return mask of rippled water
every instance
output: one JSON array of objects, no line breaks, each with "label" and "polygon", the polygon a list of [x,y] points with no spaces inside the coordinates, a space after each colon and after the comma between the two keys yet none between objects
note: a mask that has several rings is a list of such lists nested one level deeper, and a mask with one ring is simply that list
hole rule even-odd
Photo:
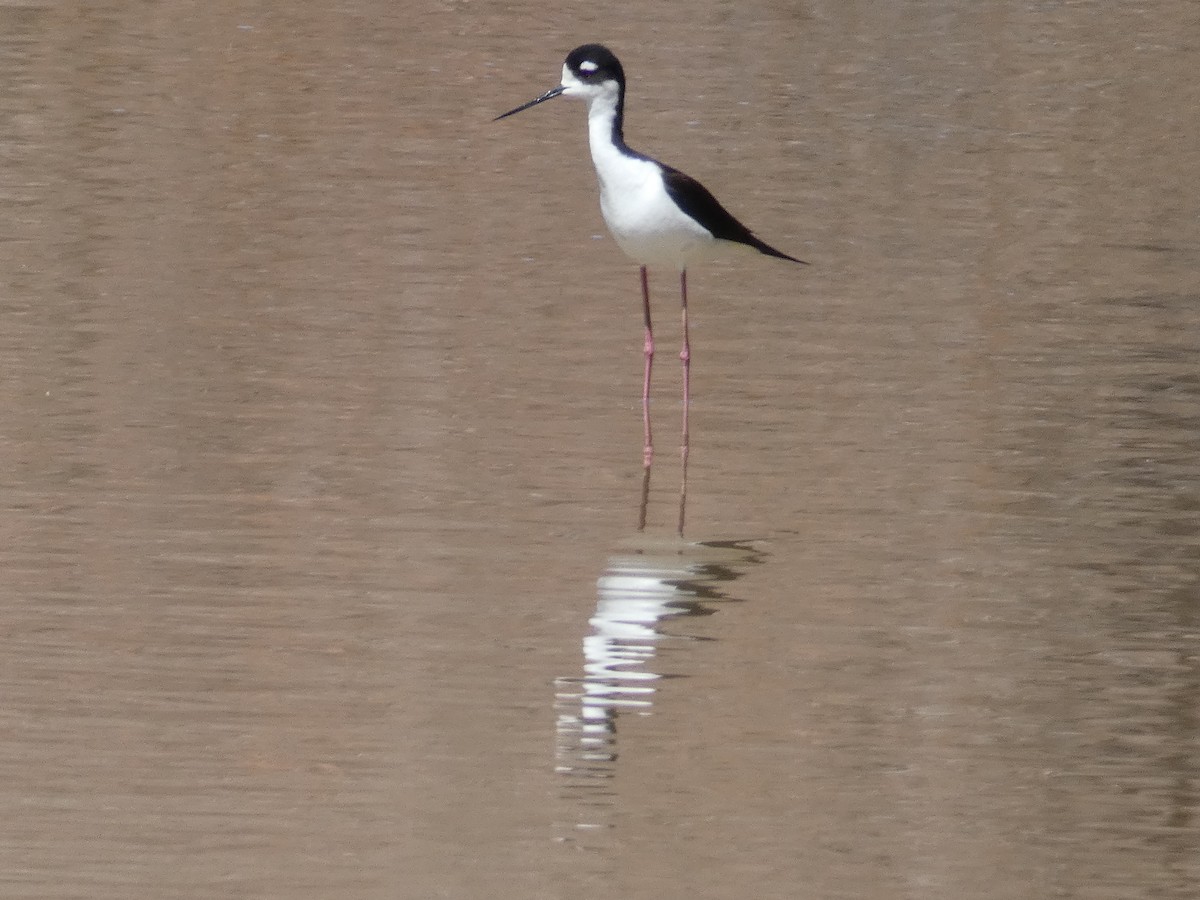
[{"label": "rippled water", "polygon": [[[0,404],[0,596],[3,600],[0,893],[11,898],[359,897],[1190,898],[1200,895],[1200,615],[1200,128],[1192,4],[693,4],[685,22],[675,6],[409,5],[363,1],[327,7],[0,3]],[[771,243],[813,262],[807,270],[748,256],[691,272],[693,394],[684,537],[676,536],[683,476],[671,442],[679,418],[673,274],[651,273],[661,348],[653,405],[660,451],[648,484],[641,468],[641,326],[636,272],[602,230],[579,106],[561,100],[494,126],[491,117],[551,86],[570,47],[597,38],[612,45],[631,76],[627,138],[702,179]]]}]

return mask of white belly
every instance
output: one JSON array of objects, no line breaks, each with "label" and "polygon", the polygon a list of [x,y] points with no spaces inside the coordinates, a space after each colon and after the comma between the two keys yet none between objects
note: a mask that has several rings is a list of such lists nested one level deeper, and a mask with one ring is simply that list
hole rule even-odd
[{"label": "white belly", "polygon": [[708,231],[678,209],[667,193],[657,164],[652,161],[623,154],[610,142],[611,120],[592,121],[591,149],[600,187],[601,211],[609,229],[621,249],[636,262],[649,266],[669,266],[681,270],[712,247],[714,240]]},{"label": "white belly", "polygon": [[669,266],[682,269],[711,248],[714,240],[709,232],[678,209],[664,188],[656,166],[646,161],[647,175],[640,183],[626,183],[619,186],[607,185],[601,180],[601,210],[607,225],[621,249],[631,258],[642,265]]}]

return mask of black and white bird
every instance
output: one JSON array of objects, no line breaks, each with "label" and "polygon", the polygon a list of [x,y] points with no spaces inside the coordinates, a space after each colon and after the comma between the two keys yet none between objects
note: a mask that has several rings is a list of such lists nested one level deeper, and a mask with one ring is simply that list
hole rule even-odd
[{"label": "black and white bird", "polygon": [[599,181],[601,210],[607,226],[621,249],[639,265],[645,325],[643,403],[645,465],[653,458],[649,408],[650,380],[654,349],[647,272],[648,267],[670,266],[680,273],[683,342],[680,356],[683,366],[683,417],[681,446],[685,462],[688,448],[688,411],[690,400],[690,353],[687,312],[687,266],[724,246],[745,245],[766,255],[799,264],[805,263],[766,244],[730,213],[702,184],[680,171],[629,148],[624,139],[623,126],[626,79],[621,63],[611,51],[599,44],[585,44],[574,49],[565,57],[560,84],[538,97],[497,117],[497,121],[559,96],[578,97],[587,102],[590,151]]}]

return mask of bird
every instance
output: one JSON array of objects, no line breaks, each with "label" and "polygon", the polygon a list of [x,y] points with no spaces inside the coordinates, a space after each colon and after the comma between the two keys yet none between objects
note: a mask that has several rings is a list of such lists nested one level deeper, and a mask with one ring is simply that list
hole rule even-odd
[{"label": "bird", "polygon": [[689,441],[690,371],[691,356],[688,323],[687,266],[726,246],[743,245],[770,257],[802,265],[808,264],[765,243],[728,211],[701,182],[660,161],[630,148],[624,140],[626,77],[619,59],[605,45],[590,43],[575,47],[564,59],[560,83],[534,99],[496,117],[493,121],[504,119],[560,96],[579,98],[587,104],[589,147],[599,184],[601,213],[611,234],[622,251],[639,265],[644,325],[644,371],[643,386],[644,466],[651,467],[653,448],[649,404],[652,365],[655,349],[650,306],[648,274],[649,267],[672,267],[679,273],[682,330],[683,402],[681,452],[686,467]]}]

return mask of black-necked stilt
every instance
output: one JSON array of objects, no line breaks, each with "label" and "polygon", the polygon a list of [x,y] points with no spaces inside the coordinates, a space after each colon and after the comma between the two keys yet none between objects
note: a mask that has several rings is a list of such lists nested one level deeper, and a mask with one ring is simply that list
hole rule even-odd
[{"label": "black-necked stilt", "polygon": [[640,265],[645,330],[644,357],[643,411],[646,466],[653,458],[649,408],[650,378],[654,349],[647,276],[648,266],[671,265],[680,272],[682,323],[683,404],[682,449],[685,464],[688,446],[688,410],[690,399],[690,353],[687,312],[687,265],[724,245],[745,245],[771,257],[806,264],[764,243],[724,208],[702,184],[682,172],[627,147],[623,135],[625,75],[617,56],[600,44],[586,44],[571,51],[564,61],[561,83],[533,100],[497,117],[497,121],[561,95],[583,98],[588,104],[589,146],[599,181],[601,208],[606,224],[621,249]]}]

